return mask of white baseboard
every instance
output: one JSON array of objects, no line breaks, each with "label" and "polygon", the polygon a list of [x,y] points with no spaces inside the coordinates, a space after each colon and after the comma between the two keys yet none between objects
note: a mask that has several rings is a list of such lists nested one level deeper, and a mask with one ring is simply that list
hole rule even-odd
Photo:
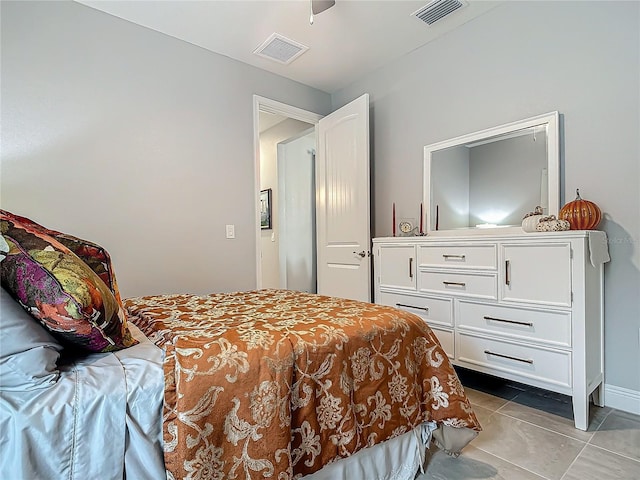
[{"label": "white baseboard", "polygon": [[636,391],[616,386],[605,384],[605,390],[604,394],[605,400],[605,406],[635,414],[640,416],[640,391]]}]

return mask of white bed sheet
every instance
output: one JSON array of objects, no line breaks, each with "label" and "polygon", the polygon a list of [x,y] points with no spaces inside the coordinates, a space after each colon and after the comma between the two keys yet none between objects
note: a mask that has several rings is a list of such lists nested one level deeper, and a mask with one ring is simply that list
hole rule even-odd
[{"label": "white bed sheet", "polygon": [[163,353],[134,326],[130,325],[132,333],[140,343],[127,349],[113,353],[88,355],[60,368],[60,379],[48,389],[25,392],[0,392],[0,470],[4,478],[20,480],[51,479],[85,480],[90,479],[164,479],[165,475],[162,455],[161,422],[164,382],[162,366]]}]

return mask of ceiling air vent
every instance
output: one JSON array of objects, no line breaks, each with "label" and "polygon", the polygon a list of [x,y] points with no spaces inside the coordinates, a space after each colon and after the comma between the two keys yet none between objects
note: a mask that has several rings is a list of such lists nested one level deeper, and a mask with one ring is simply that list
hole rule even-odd
[{"label": "ceiling air vent", "polygon": [[442,18],[459,9],[467,5],[465,2],[458,0],[435,0],[411,14],[429,25],[431,25]]},{"label": "ceiling air vent", "polygon": [[308,50],[308,47],[274,32],[270,37],[257,48],[253,53],[260,56],[285,64],[288,64]]}]

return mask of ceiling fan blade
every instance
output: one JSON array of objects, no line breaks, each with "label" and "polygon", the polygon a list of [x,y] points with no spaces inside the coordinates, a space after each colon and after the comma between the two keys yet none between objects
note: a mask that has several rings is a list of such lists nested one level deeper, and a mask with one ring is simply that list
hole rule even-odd
[{"label": "ceiling fan blade", "polygon": [[335,0],[311,0],[312,8],[312,12],[315,16],[316,15],[323,12],[331,7],[335,5]]}]

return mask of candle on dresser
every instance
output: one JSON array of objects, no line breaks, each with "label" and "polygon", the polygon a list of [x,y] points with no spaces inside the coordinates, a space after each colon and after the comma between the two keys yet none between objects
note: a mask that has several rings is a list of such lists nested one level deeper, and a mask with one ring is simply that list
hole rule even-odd
[{"label": "candle on dresser", "polygon": [[420,206],[420,227],[419,232],[422,236],[423,232],[423,203],[421,203]]},{"label": "candle on dresser", "polygon": [[393,204],[393,209],[392,220],[393,224],[392,228],[393,236],[394,238],[396,235],[396,218],[395,201]]}]

